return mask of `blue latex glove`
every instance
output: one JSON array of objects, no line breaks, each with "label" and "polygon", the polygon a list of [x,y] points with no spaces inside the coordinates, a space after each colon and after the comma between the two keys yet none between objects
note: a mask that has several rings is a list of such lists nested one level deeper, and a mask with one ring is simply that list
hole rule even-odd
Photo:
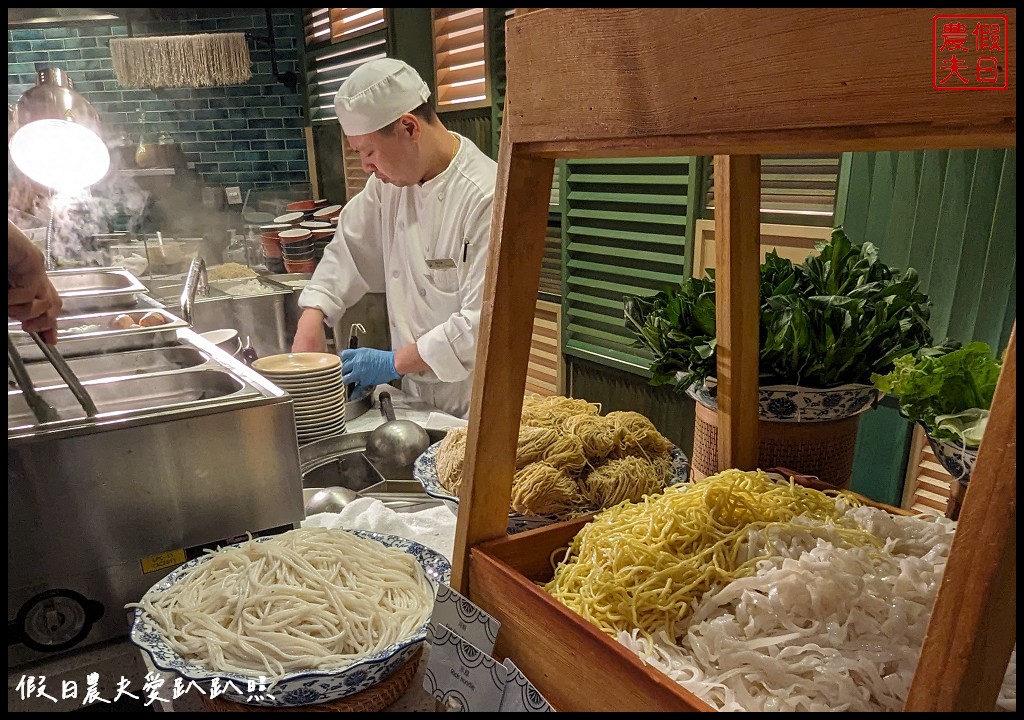
[{"label": "blue latex glove", "polygon": [[395,368],[394,359],[395,351],[386,351],[370,348],[344,349],[340,354],[343,372],[342,378],[347,388],[355,386],[350,396],[356,398],[380,384],[388,383],[401,377]]}]

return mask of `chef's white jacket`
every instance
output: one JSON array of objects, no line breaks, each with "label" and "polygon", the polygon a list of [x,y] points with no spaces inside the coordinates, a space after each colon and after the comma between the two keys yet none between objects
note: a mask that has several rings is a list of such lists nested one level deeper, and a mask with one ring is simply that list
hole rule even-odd
[{"label": "chef's white jacket", "polygon": [[331,327],[368,292],[386,294],[392,347],[396,349],[415,342],[420,354],[432,371],[404,376],[403,390],[462,419],[468,415],[482,302],[497,164],[461,135],[459,151],[446,170],[420,185],[400,188],[388,185],[371,176],[364,189],[347,203],[340,214],[337,231],[299,299],[300,307],[322,309]]}]

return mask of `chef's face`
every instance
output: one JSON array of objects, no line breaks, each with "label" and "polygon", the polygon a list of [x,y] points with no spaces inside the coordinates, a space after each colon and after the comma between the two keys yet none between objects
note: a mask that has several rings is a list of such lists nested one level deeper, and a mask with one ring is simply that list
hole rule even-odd
[{"label": "chef's face", "polygon": [[350,147],[359,155],[364,172],[375,175],[380,181],[399,187],[404,187],[416,184],[421,180],[414,138],[417,129],[400,119],[387,131],[379,131],[364,135],[347,137]]}]

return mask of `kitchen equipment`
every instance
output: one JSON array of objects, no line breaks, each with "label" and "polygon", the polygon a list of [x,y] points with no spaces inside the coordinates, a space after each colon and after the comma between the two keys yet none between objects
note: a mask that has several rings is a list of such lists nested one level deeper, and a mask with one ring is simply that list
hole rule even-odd
[{"label": "kitchen equipment", "polygon": [[167,572],[209,548],[252,535],[270,534],[293,528],[304,516],[293,409],[288,395],[186,327],[178,327],[172,346],[107,352],[67,360],[70,367],[90,369],[92,379],[83,382],[99,412],[89,421],[67,384],[60,384],[48,363],[25,361],[27,375],[54,383],[39,390],[40,396],[60,413],[61,421],[40,425],[22,392],[8,391],[8,576],[9,668],[127,635],[124,604],[136,601]]},{"label": "kitchen equipment", "polygon": [[[359,323],[354,323],[350,326],[348,348],[353,349],[358,348],[359,342],[358,337],[358,333],[366,333],[365,328]],[[353,397],[355,393],[355,384],[351,383],[346,387],[347,397]]]},{"label": "kitchen equipment", "polygon": [[98,411],[88,392],[83,386],[72,370],[68,367],[64,359],[55,346],[48,344],[42,340],[37,332],[29,332],[30,336],[38,348],[69,387],[89,419],[95,418]]},{"label": "kitchen equipment", "polygon": [[201,292],[205,296],[209,291],[209,282],[205,260],[201,257],[196,257],[191,262],[184,282],[179,300],[183,319],[190,325],[193,323],[193,309],[197,292]]},{"label": "kitchen equipment", "polygon": [[[178,332],[187,328],[188,324],[165,309],[155,308],[125,312],[111,311],[99,313],[58,317],[57,324],[61,353],[65,358],[127,350],[150,348],[178,344]],[[41,349],[31,344],[30,336],[20,328],[20,323],[8,322],[8,332],[25,361],[45,359]],[[165,322],[159,325],[119,328],[112,325],[120,315],[126,315],[136,323],[149,313],[159,314]]]},{"label": "kitchen equipment", "polygon": [[389,392],[381,391],[378,396],[381,412],[388,421],[371,432],[366,449],[368,459],[377,466],[392,471],[407,469],[411,473],[413,463],[430,445],[429,435],[423,427],[410,420],[396,420]]},{"label": "kitchen equipment", "polygon": [[135,308],[138,304],[138,295],[146,293],[146,287],[137,277],[125,270],[115,267],[51,270],[47,275],[62,300],[62,314],[77,314],[107,310]]},{"label": "kitchen equipment", "polygon": [[45,400],[39,396],[9,335],[8,340],[9,373],[13,374],[17,387],[21,390],[26,401],[40,424],[59,420],[59,416],[56,410]]},{"label": "kitchen equipment", "polygon": [[349,503],[358,497],[355,491],[344,487],[336,486],[331,486],[315,490],[305,501],[305,512],[307,517],[319,513],[338,513]]}]

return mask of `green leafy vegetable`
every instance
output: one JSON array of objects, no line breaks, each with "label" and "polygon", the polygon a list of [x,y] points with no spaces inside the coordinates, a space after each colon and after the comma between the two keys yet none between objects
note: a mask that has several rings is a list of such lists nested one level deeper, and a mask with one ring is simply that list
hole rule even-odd
[{"label": "green leafy vegetable", "polygon": [[876,388],[897,398],[902,412],[912,421],[923,423],[935,439],[960,440],[968,447],[978,447],[983,433],[1003,360],[996,358],[990,346],[983,342],[972,342],[964,346],[954,342],[896,358],[892,372],[873,375],[872,381]]},{"label": "green leafy vegetable", "polygon": [[[797,265],[774,252],[767,254],[760,268],[760,384],[787,384],[825,388],[851,383],[870,384],[872,374],[890,372],[896,358],[931,344],[928,297],[919,289],[919,278],[913,268],[899,273],[878,260],[876,248],[870,243],[854,245],[841,228],[835,228],[829,242],[818,244],[819,255]],[[673,384],[680,391],[716,375],[714,275],[701,279],[689,278],[678,287],[668,288],[649,298],[628,296],[624,300],[626,323],[636,336],[635,346],[647,348],[652,354],[652,385]]]}]

